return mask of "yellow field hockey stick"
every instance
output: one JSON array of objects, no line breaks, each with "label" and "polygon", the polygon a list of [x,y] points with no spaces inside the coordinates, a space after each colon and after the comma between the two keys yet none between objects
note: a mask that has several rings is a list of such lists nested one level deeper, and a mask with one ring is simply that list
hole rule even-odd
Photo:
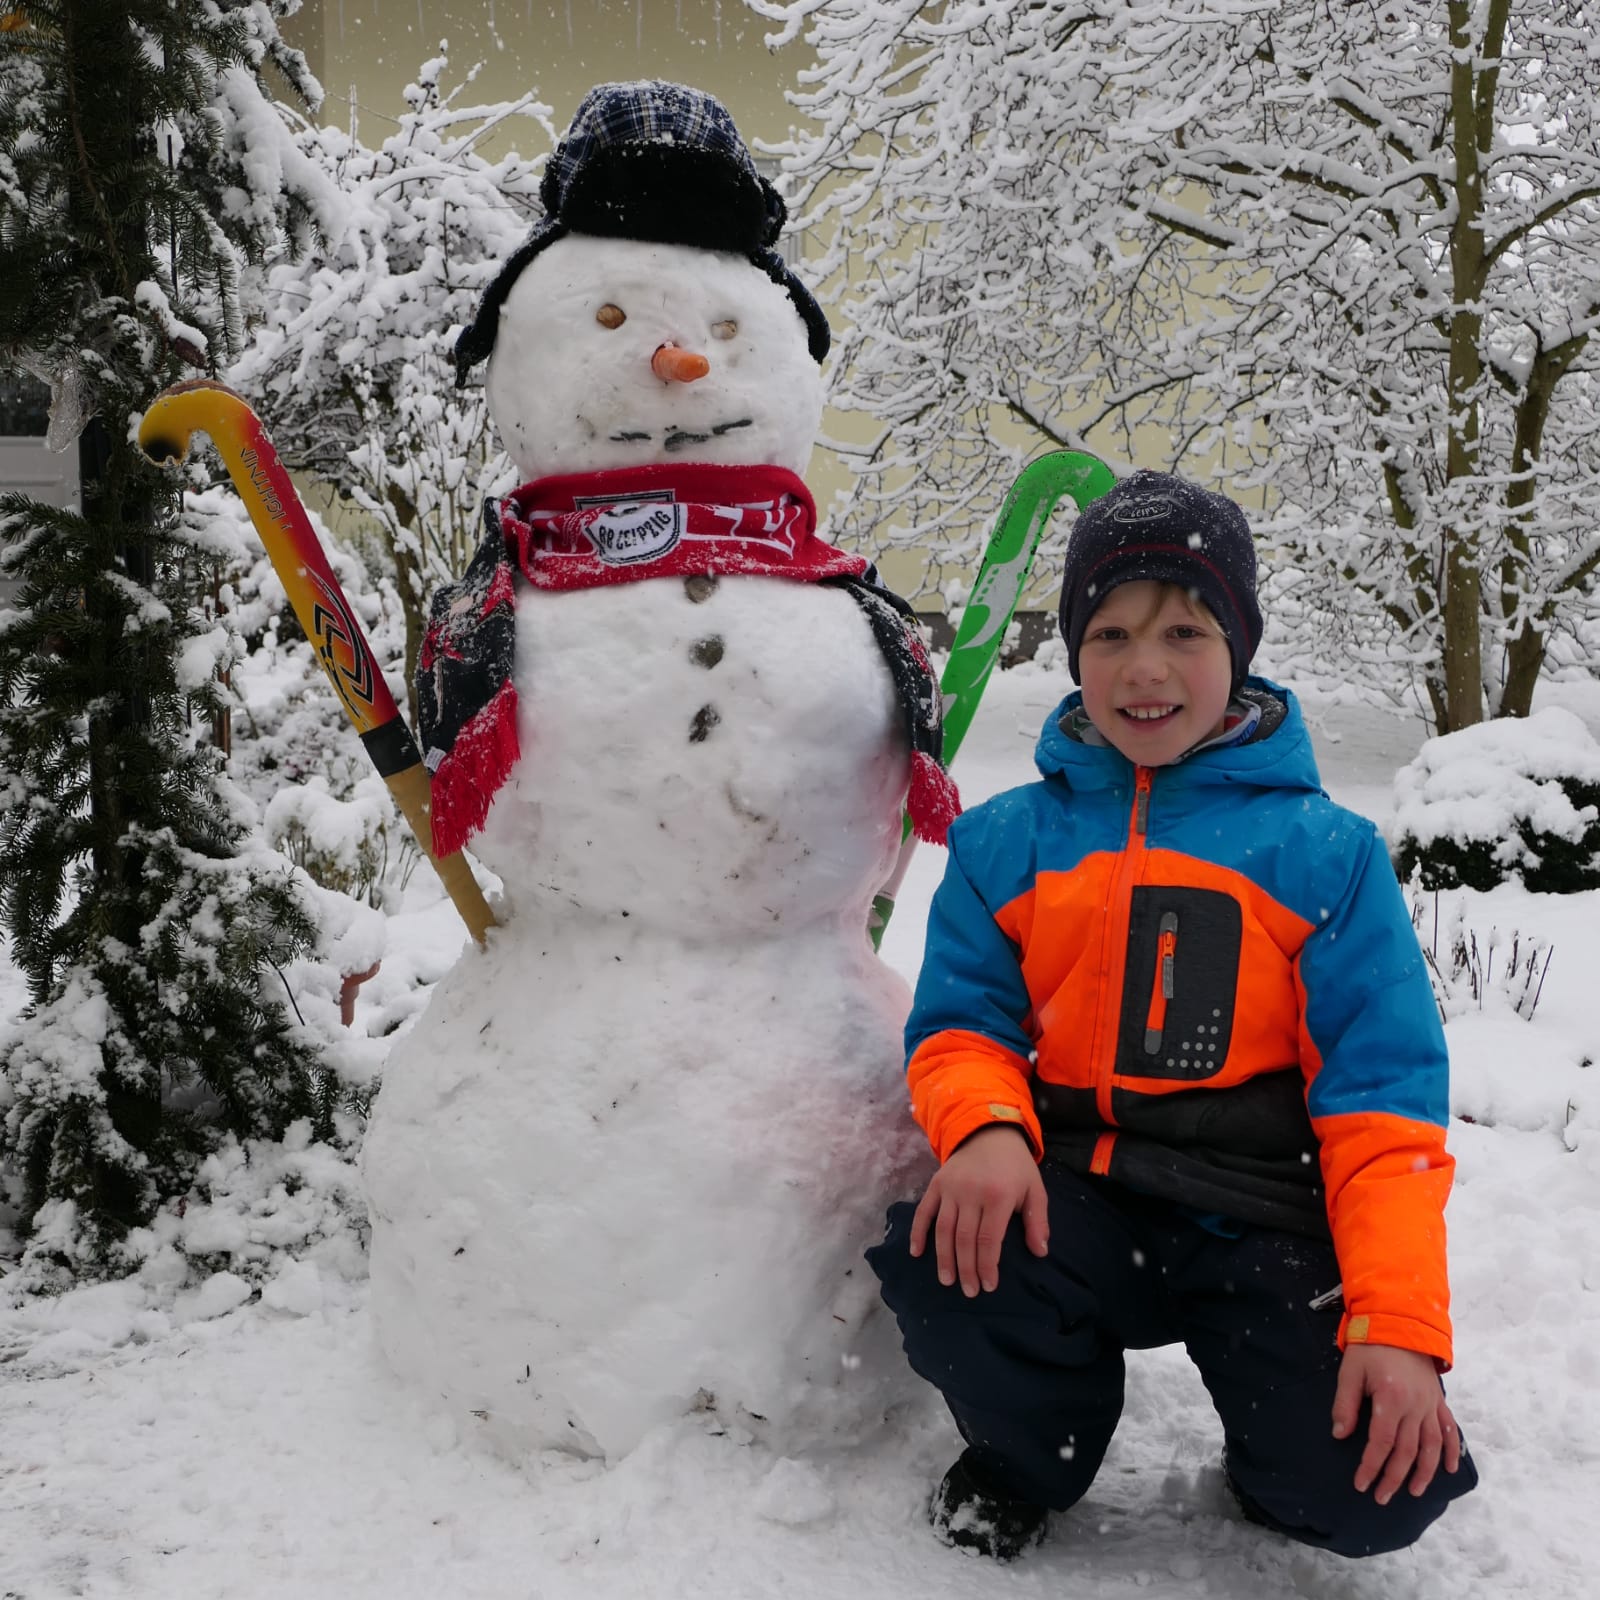
[{"label": "yellow field hockey stick", "polygon": [[481,943],[495,920],[461,851],[439,859],[432,846],[430,778],[411,732],[382,677],[369,644],[327,560],[296,491],[258,417],[243,397],[213,380],[193,380],[166,389],[146,411],[137,436],[142,450],[160,464],[184,460],[194,432],[206,432],[220,453],[301,624],[378,773],[382,777],[474,939]]}]

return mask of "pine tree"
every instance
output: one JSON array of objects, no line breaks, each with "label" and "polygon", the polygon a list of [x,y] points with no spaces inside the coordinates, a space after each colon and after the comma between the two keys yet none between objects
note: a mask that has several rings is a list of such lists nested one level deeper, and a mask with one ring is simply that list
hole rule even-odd
[{"label": "pine tree", "polygon": [[287,873],[253,850],[214,751],[198,736],[217,700],[201,646],[204,552],[169,483],[132,444],[132,421],[164,385],[238,350],[248,269],[279,241],[305,238],[318,195],[296,179],[291,148],[260,76],[269,59],[302,97],[318,94],[302,58],[280,40],[275,20],[294,0],[14,0],[0,38],[0,359],[49,383],[55,441],[78,439],[82,513],[54,510],[17,495],[0,496],[0,569],[21,584],[17,608],[0,627],[0,910],[31,995],[31,1010],[0,1051],[0,1155],[19,1198],[34,1279],[43,1283],[118,1271],[125,1236],[187,1185],[198,1159],[224,1133],[274,1137],[299,1118],[328,1119],[328,1076],[276,996],[271,969],[307,946],[315,932]]}]

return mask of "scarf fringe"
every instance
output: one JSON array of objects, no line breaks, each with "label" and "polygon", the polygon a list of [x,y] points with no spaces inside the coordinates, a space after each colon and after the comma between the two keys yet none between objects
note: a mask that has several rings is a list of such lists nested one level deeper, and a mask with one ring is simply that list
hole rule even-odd
[{"label": "scarf fringe", "polygon": [[914,837],[923,842],[943,846],[950,826],[963,811],[958,791],[951,776],[936,759],[925,752],[913,752],[907,809],[912,819]]},{"label": "scarf fringe", "polygon": [[495,793],[505,781],[521,752],[517,732],[517,694],[513,683],[507,679],[491,700],[463,726],[448,754],[432,775],[430,816],[435,856],[441,859],[461,849],[483,825]]}]

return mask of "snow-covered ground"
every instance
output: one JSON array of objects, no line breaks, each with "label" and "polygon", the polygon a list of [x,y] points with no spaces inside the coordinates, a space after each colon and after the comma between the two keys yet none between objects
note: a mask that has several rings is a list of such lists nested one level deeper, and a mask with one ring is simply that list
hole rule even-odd
[{"label": "snow-covered ground", "polygon": [[[155,1283],[110,1285],[0,1312],[0,1595],[9,1600],[163,1595],[311,1600],[584,1600],[787,1596],[925,1600],[980,1594],[1100,1600],[1110,1596],[1447,1600],[1588,1597],[1600,1592],[1593,1522],[1600,1499],[1600,1087],[1600,1026],[1591,999],[1600,946],[1596,896],[1545,897],[1508,888],[1465,899],[1464,918],[1483,944],[1516,931],[1554,946],[1536,1016],[1522,1020],[1496,987],[1450,1022],[1459,1178],[1450,1213],[1458,1356],[1450,1393],[1484,1482],[1412,1551],[1358,1565],[1299,1549],[1238,1521],[1220,1488],[1217,1423],[1181,1350],[1132,1355],[1125,1422],[1090,1497],[1054,1523],[1046,1547],[1010,1568],[996,1568],[938,1546],[922,1519],[927,1491],[959,1444],[934,1400],[852,1454],[785,1461],[693,1418],[661,1428],[614,1470],[552,1454],[515,1469],[460,1445],[376,1360],[359,1266],[329,1249],[247,1301],[242,1280],[221,1277],[174,1300]],[[1395,770],[1416,751],[1420,726],[1370,710],[1310,704],[1325,780],[1334,796],[1381,819]],[[1026,668],[996,680],[957,767],[968,802],[1030,777],[1033,736],[1063,680]],[[362,1022],[375,1031],[409,1016],[458,939],[452,911],[418,878],[406,914],[391,920],[384,972],[363,994]],[[941,856],[920,853],[884,946],[889,961],[912,976]],[[24,997],[12,971],[0,965],[0,1004],[14,1011]],[[1595,702],[1564,698],[1594,725]],[[1456,917],[1454,897],[1440,906],[1441,931]]]}]

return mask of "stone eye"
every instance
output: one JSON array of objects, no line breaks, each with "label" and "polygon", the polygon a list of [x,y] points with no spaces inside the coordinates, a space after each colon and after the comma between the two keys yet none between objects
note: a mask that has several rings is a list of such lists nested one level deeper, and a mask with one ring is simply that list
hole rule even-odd
[{"label": "stone eye", "polygon": [[720,340],[730,340],[735,337],[738,331],[738,323],[731,319],[725,319],[712,324],[711,331],[714,337]]},{"label": "stone eye", "polygon": [[608,329],[615,329],[621,326],[626,320],[626,314],[620,307],[608,302],[600,307],[596,313],[596,320],[604,327]]}]

